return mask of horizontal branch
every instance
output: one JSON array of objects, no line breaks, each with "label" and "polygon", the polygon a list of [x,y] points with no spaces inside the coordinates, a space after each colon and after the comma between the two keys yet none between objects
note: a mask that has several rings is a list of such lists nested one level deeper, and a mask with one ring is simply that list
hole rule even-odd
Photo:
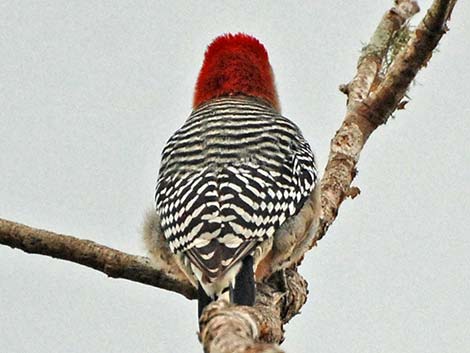
[{"label": "horizontal branch", "polygon": [[[222,301],[218,301],[210,306],[201,319],[200,338],[208,352],[244,352],[248,346],[251,352],[282,352],[277,344],[283,341],[283,325],[299,312],[307,297],[307,283],[295,270],[288,270],[280,286],[275,277],[264,283],[257,283],[256,305],[252,307],[230,305]],[[35,228],[0,218],[0,243],[33,254],[39,254],[77,263],[94,269],[104,273],[111,277],[126,279],[179,293],[191,300],[197,296],[194,287],[187,281],[172,276],[167,272],[154,267],[149,259],[145,257],[131,255],[90,241]],[[279,287],[285,288],[279,291]]]},{"label": "horizontal branch", "polygon": [[189,281],[185,282],[153,266],[148,258],[140,256],[131,255],[90,241],[34,228],[0,218],[0,244],[23,250],[28,253],[45,255],[55,258],[73,262],[98,270],[113,278],[121,278],[165,289],[181,294],[191,300],[196,297],[196,291]]}]

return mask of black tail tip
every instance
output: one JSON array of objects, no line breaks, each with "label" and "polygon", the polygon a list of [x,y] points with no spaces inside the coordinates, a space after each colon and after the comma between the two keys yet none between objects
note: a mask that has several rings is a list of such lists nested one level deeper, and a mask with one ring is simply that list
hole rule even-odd
[{"label": "black tail tip", "polygon": [[[235,279],[235,286],[232,290],[232,286],[226,290],[230,290],[230,299],[232,303],[239,305],[253,306],[255,304],[256,292],[253,264],[253,256],[246,256],[243,260],[241,268]],[[205,307],[215,300],[208,295],[199,283],[198,290],[198,317],[200,318]]]},{"label": "black tail tip", "polygon": [[242,305],[253,306],[255,303],[256,292],[254,276],[253,263],[253,256],[246,256],[243,260],[242,268],[236,277],[235,282],[233,301],[235,304]]}]

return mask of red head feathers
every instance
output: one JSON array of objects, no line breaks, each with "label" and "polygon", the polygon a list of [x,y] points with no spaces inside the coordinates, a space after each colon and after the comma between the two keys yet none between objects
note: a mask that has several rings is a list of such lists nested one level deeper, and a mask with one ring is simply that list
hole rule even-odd
[{"label": "red head feathers", "polygon": [[266,49],[255,37],[240,33],[238,34],[226,34],[218,37],[211,43],[206,51],[204,61],[197,80],[195,91],[193,106],[196,107],[205,102],[214,98],[239,94],[261,98],[271,104],[275,109],[280,110],[273,76]]}]

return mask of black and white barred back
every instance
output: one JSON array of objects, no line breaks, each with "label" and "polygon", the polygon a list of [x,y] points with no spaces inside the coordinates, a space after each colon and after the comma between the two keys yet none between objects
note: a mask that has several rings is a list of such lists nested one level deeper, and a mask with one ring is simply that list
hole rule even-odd
[{"label": "black and white barred back", "polygon": [[317,180],[315,160],[312,151],[296,125],[263,102],[252,98],[240,96],[215,99],[203,104],[194,110],[183,126],[169,139],[163,151],[159,176],[156,188],[156,203],[162,229],[172,251],[177,254],[183,253],[202,274],[206,282],[212,282],[227,272],[231,267],[248,254],[262,241],[273,236],[278,228],[289,218],[297,214],[313,189]]}]

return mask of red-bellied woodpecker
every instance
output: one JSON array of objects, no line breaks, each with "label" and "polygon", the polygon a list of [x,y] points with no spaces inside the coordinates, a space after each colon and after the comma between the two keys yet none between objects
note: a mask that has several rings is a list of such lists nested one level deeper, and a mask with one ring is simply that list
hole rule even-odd
[{"label": "red-bellied woodpecker", "polygon": [[314,155],[297,126],[281,114],[272,71],[265,48],[256,38],[243,34],[228,34],[216,38],[208,48],[196,85],[192,113],[181,128],[172,135],[163,151],[156,191],[156,208],[161,230],[182,269],[199,289],[199,315],[208,303],[223,296],[236,304],[253,305],[255,298],[255,274],[260,264],[273,247],[273,241],[284,224],[297,215],[314,188],[317,181]]}]

